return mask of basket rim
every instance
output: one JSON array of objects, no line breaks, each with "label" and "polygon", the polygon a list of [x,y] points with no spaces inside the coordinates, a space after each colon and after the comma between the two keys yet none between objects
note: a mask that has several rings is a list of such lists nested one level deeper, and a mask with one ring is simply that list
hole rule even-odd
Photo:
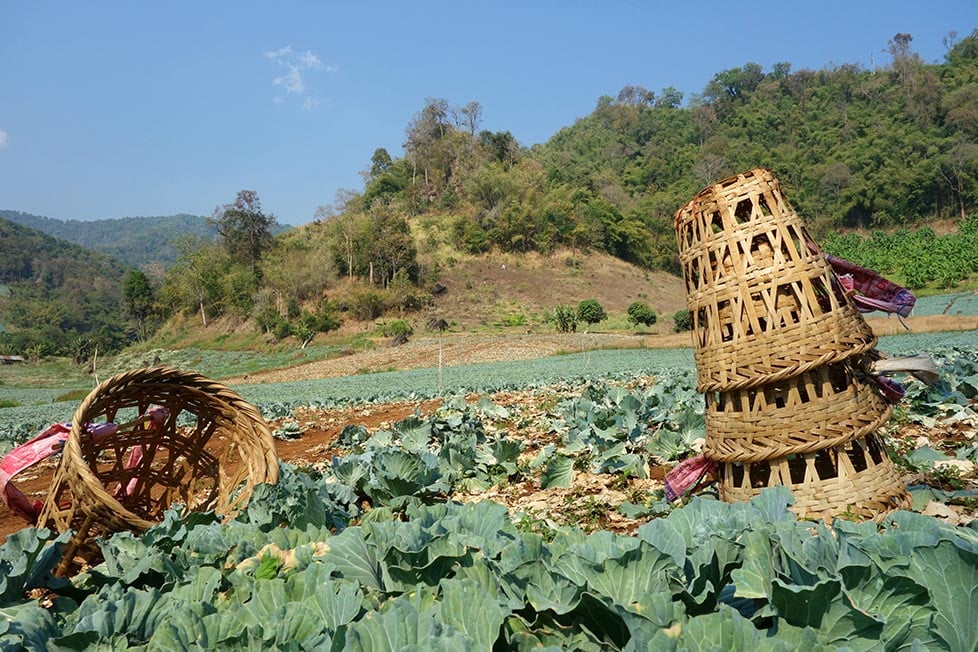
[{"label": "basket rim", "polygon": [[[102,382],[85,397],[74,413],[71,430],[64,444],[62,464],[98,498],[101,506],[133,530],[144,530],[157,524],[132,512],[104,488],[101,481],[83,457],[81,442],[84,427],[93,405],[115,389],[136,384],[162,384],[182,387],[203,395],[222,412],[246,419],[252,423],[261,439],[265,441],[270,451],[274,452],[274,442],[270,429],[258,410],[229,388],[198,373],[167,366],[158,366],[138,369],[118,374]],[[265,481],[273,483],[278,481],[278,464],[269,464]]]}]

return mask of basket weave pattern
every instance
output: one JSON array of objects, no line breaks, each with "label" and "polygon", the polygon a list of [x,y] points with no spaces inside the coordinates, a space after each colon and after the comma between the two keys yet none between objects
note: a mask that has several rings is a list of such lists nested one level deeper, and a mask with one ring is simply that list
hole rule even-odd
[{"label": "basket weave pattern", "polygon": [[[160,521],[166,509],[177,502],[192,510],[211,510],[228,517],[245,507],[255,484],[278,482],[279,465],[272,434],[258,410],[230,389],[197,374],[164,366],[121,374],[103,382],[86,397],[76,410],[60,463],[38,521],[61,532],[71,528],[76,532],[64,557],[66,566],[75,555],[87,560],[96,553],[93,539],[118,531],[140,532]],[[156,407],[165,409],[166,418],[159,424],[141,423],[98,441],[85,434],[85,423],[123,423]]]},{"label": "basket weave pattern", "polygon": [[676,228],[689,308],[692,313],[699,392],[749,387],[790,377],[816,367],[866,352],[876,344],[877,338],[835,280],[831,268],[780,191],[779,184],[769,171],[759,169],[730,178],[703,190],[676,214]]},{"label": "basket weave pattern", "polygon": [[768,169],[755,169],[706,187],[676,213],[676,234],[693,326],[694,353],[698,374],[697,390],[705,394],[707,434],[704,457],[717,462],[720,497],[727,501],[749,500],[770,485],[790,487],[797,501],[792,508],[800,517],[829,519],[842,513],[876,518],[895,508],[908,505],[909,497],[876,432],[890,417],[893,409],[883,398],[867,372],[877,338],[843,288],[833,270],[781,192],[778,182]]},{"label": "basket weave pattern", "polygon": [[745,389],[735,389],[723,392],[706,392],[706,422],[709,435],[703,451],[713,460],[747,462],[809,452],[840,445],[873,432],[889,420],[892,410],[869,380],[853,372],[847,361],[819,367],[782,381]]},{"label": "basket weave pattern", "polygon": [[767,486],[783,485],[791,489],[796,501],[792,510],[807,518],[832,518],[842,513],[870,519],[879,517],[896,508],[910,508],[911,501],[900,476],[887,455],[878,435],[873,434],[842,446],[823,449],[818,452],[746,463],[726,462],[721,465],[721,494],[726,502],[745,501],[755,497]]}]

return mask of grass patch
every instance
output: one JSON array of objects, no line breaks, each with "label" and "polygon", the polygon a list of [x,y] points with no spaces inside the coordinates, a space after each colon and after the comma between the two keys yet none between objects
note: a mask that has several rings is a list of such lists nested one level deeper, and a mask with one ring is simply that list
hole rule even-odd
[{"label": "grass patch", "polygon": [[55,398],[55,402],[68,401],[82,401],[90,392],[91,390],[79,389],[77,390],[72,390],[59,395]]},{"label": "grass patch", "polygon": [[364,368],[360,368],[356,370],[356,375],[370,375],[377,374],[394,372],[398,371],[397,367],[389,366],[389,367],[378,369]]},{"label": "grass patch", "polygon": [[19,407],[21,404],[17,401],[0,399],[0,409],[6,408]]},{"label": "grass patch", "polygon": [[91,380],[85,367],[76,365],[68,358],[48,357],[39,364],[4,365],[0,371],[0,383],[8,387],[53,388],[71,388],[91,385]]}]

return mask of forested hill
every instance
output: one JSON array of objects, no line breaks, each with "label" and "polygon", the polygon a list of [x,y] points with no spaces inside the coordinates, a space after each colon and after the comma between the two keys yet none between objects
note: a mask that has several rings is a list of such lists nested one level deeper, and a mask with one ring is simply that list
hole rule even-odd
[{"label": "forested hill", "polygon": [[216,232],[203,216],[184,214],[150,217],[132,217],[87,221],[58,219],[9,210],[0,210],[0,217],[37,230],[57,238],[106,254],[130,266],[144,268],[155,262],[169,268],[180,256],[174,242],[179,236],[202,236],[213,238]]},{"label": "forested hill", "polygon": [[942,64],[925,63],[913,50],[910,34],[898,34],[886,45],[892,60],[870,70],[848,63],[816,70],[793,70],[790,62],[778,63],[769,71],[752,62],[718,72],[699,94],[686,97],[671,86],[655,92],[635,85],[598,99],[594,112],[556,133],[548,142],[526,150],[507,132],[479,131],[481,108],[476,101],[457,108],[442,99],[430,99],[408,125],[403,158],[394,159],[383,149],[376,150],[361,200],[341,208],[361,211],[382,204],[408,213],[449,212],[456,242],[473,251],[491,248],[546,251],[556,246],[599,248],[641,265],[669,269],[675,262],[674,213],[701,188],[724,177],[758,167],[767,167],[777,175],[790,201],[817,235],[848,227],[888,228],[915,225],[934,219],[957,222],[978,208],[978,30],[963,38],[946,41],[949,48]]},{"label": "forested hill", "polygon": [[123,302],[123,283],[127,268],[120,262],[105,255],[53,237],[0,217],[0,308],[0,322],[6,331],[2,344],[12,352],[43,355],[55,352],[73,352],[77,358],[85,359],[97,340],[103,346],[117,346],[127,339]]}]

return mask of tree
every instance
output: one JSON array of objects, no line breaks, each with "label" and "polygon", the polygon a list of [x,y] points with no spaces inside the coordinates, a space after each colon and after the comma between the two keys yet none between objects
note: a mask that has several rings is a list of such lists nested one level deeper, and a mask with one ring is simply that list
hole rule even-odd
[{"label": "tree", "polygon": [[479,132],[479,140],[480,144],[487,153],[491,161],[496,161],[508,165],[512,165],[518,158],[520,147],[514,136],[509,131],[499,132],[492,132],[486,130]]},{"label": "tree", "polygon": [[366,222],[367,230],[361,234],[361,248],[366,253],[364,260],[372,267],[372,276],[385,288],[400,269],[406,270],[409,278],[416,281],[418,276],[417,252],[408,221],[385,208],[376,208],[371,211]]},{"label": "tree", "polygon": [[692,330],[693,326],[692,314],[688,309],[676,311],[673,316],[674,323],[673,332],[683,332]]},{"label": "tree", "polygon": [[683,96],[682,92],[671,86],[670,86],[663,89],[655,100],[655,106],[658,108],[666,108],[675,109],[680,107],[682,102]]},{"label": "tree", "polygon": [[460,125],[465,127],[471,137],[475,135],[481,123],[482,109],[481,105],[473,100],[460,109],[461,116]]},{"label": "tree", "polygon": [[617,103],[622,104],[636,106],[653,106],[655,103],[655,93],[640,86],[626,85],[619,93],[617,97]]},{"label": "tree", "polygon": [[637,301],[630,304],[627,309],[627,318],[628,322],[637,325],[653,326],[657,320],[657,315],[653,309],[646,303]]},{"label": "tree", "polygon": [[416,177],[419,167],[424,175],[424,180],[426,185],[431,182],[433,169],[440,168],[443,162],[439,160],[438,142],[450,131],[451,127],[448,121],[449,108],[446,100],[439,98],[426,98],[424,108],[413,117],[407,128],[404,149],[413,166],[413,173]]},{"label": "tree", "polygon": [[272,242],[271,228],[278,224],[274,215],[266,215],[262,212],[260,200],[256,192],[251,190],[240,190],[237,195],[235,202],[216,208],[210,222],[217,230],[222,245],[233,261],[247,264],[257,277],[259,273],[258,264],[262,255]]},{"label": "tree", "polygon": [[580,320],[590,325],[598,323],[604,320],[607,316],[603,308],[597,300],[593,299],[587,299],[579,303],[577,310],[577,315]]},{"label": "tree", "polygon": [[178,310],[199,310],[203,326],[207,326],[208,314],[220,314],[223,295],[221,285],[227,266],[226,254],[215,244],[194,236],[184,236],[176,240],[174,244],[180,255],[177,263],[168,273],[162,289],[169,307]]},{"label": "tree", "polygon": [[966,205],[967,191],[978,186],[978,144],[959,138],[948,147],[945,155],[940,158],[937,169],[943,180],[952,191],[957,201],[960,219],[964,220],[967,216]]},{"label": "tree", "polygon": [[370,178],[375,178],[387,170],[392,165],[392,159],[386,148],[377,148],[371,158]]},{"label": "tree", "polygon": [[341,265],[345,264],[347,276],[352,281],[354,274],[355,263],[354,259],[355,253],[354,241],[357,231],[358,214],[363,205],[362,196],[351,190],[341,190],[336,193],[335,200],[335,205],[328,205],[319,207],[316,212],[317,219],[330,222],[329,228],[334,238],[334,247],[343,254],[337,257],[337,263]]},{"label": "tree", "polygon": [[140,339],[145,339],[147,334],[147,321],[153,310],[155,302],[155,292],[146,274],[140,270],[136,269],[128,272],[123,281],[123,295],[126,311],[137,321],[137,328]]},{"label": "tree", "polygon": [[758,87],[765,76],[760,66],[755,63],[747,63],[744,67],[725,70],[717,73],[707,85],[704,91],[704,95],[719,115],[726,117],[737,105],[745,102]]},{"label": "tree", "polygon": [[292,238],[285,233],[265,255],[262,262],[263,278],[263,286],[274,293],[278,311],[284,314],[289,301],[301,303],[321,296],[336,275],[333,259],[329,254],[324,232],[325,228],[320,224],[297,229],[298,233]]}]

